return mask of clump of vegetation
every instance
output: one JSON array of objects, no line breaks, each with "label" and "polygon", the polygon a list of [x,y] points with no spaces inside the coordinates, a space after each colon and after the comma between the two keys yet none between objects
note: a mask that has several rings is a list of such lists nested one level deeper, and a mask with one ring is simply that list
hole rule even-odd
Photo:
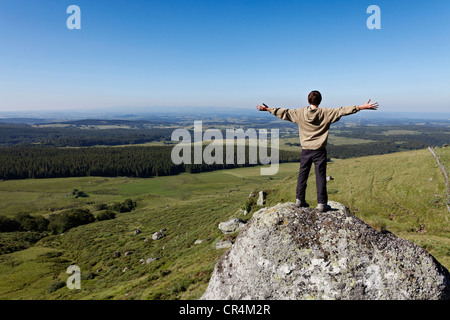
[{"label": "clump of vegetation", "polygon": [[81,280],[90,280],[95,278],[96,276],[96,274],[90,271],[86,271],[88,272],[82,272],[81,275]]},{"label": "clump of vegetation", "polygon": [[32,216],[27,213],[18,213],[15,218],[6,217],[4,216],[0,216],[0,232],[30,231],[36,231],[41,232],[46,231],[49,224],[49,220],[42,216]]},{"label": "clump of vegetation", "polygon": [[22,231],[37,231],[42,232],[47,230],[49,224],[49,220],[42,216],[41,215],[37,216],[31,216],[30,214],[24,213],[19,213],[16,217]]},{"label": "clump of vegetation", "polygon": [[250,201],[246,201],[243,205],[241,209],[247,212],[247,213],[251,211],[252,207],[252,203]]},{"label": "clump of vegetation", "polygon": [[383,221],[379,219],[377,219],[372,223],[370,224],[373,228],[382,233],[384,233],[388,232],[386,223]]},{"label": "clump of vegetation", "polygon": [[10,253],[17,251],[26,249],[33,245],[41,239],[46,236],[46,233],[42,233],[33,231],[26,231],[22,232],[16,232],[0,233],[0,255]]},{"label": "clump of vegetation", "polygon": [[19,231],[20,229],[20,225],[18,221],[16,219],[0,215],[0,232],[8,232]]},{"label": "clump of vegetation", "polygon": [[95,207],[96,211],[99,211],[108,209],[108,205],[103,203],[99,204],[96,204]]},{"label": "clump of vegetation", "polygon": [[247,213],[251,212],[252,208],[256,203],[256,200],[257,196],[253,191],[248,198],[246,200],[241,208],[243,210],[247,212]]},{"label": "clump of vegetation", "polygon": [[81,225],[87,224],[95,221],[95,217],[92,214],[89,209],[76,209],[68,211],[58,214],[52,214],[49,218],[50,222],[48,228],[51,232],[55,234],[64,232],[74,227]]},{"label": "clump of vegetation", "polygon": [[51,231],[53,234],[62,233],[74,227],[98,221],[115,219],[117,213],[130,212],[136,208],[136,202],[131,199],[127,199],[122,202],[115,203],[109,206],[105,204],[100,204],[95,207],[100,211],[95,218],[89,209],[74,209],[61,213],[52,214],[48,219],[41,215],[33,216],[28,213],[20,213],[13,217],[9,217],[0,215],[0,232],[32,231],[37,232],[41,232]]},{"label": "clump of vegetation", "polygon": [[110,209],[110,210],[121,213],[128,212],[130,212],[136,208],[136,202],[130,199],[127,199],[120,203],[118,202],[113,204],[107,207]]},{"label": "clump of vegetation", "polygon": [[83,191],[77,189],[73,189],[72,194],[75,197],[73,198],[88,197],[90,196],[88,195]]},{"label": "clump of vegetation", "polygon": [[97,221],[110,220],[115,218],[115,212],[114,212],[110,210],[103,210],[98,213],[96,217]]},{"label": "clump of vegetation", "polygon": [[63,253],[60,251],[49,251],[51,252],[46,252],[38,256],[37,260],[35,261],[42,262],[54,261],[61,257]]},{"label": "clump of vegetation", "polygon": [[61,288],[65,286],[67,284],[63,281],[59,280],[52,282],[47,289],[48,293],[51,293],[56,291]]}]

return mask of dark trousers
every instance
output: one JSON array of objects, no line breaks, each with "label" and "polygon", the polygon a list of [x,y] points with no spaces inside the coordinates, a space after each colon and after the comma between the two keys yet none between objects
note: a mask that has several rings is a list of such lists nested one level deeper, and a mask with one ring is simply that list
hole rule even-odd
[{"label": "dark trousers", "polygon": [[321,149],[315,150],[310,150],[302,149],[300,166],[298,178],[296,198],[305,203],[305,192],[306,194],[307,181],[312,164],[313,162],[315,166],[316,179],[317,197],[317,202],[323,204],[327,204],[328,200],[326,185],[326,175],[327,157],[327,153],[325,148]]}]

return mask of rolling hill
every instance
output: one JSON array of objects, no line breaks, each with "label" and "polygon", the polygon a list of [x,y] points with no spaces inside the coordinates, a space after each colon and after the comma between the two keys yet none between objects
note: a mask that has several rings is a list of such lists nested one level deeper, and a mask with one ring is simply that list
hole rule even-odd
[{"label": "rolling hill", "polygon": [[[262,190],[267,192],[266,206],[295,201],[295,190],[298,171],[298,163],[284,163],[276,176],[261,176],[259,166],[153,178],[98,177],[16,180],[0,182],[0,214],[10,216],[20,211],[47,216],[73,208],[87,208],[96,216],[98,204],[109,204],[130,198],[137,202],[136,210],[117,214],[115,219],[95,222],[73,228],[61,234],[47,235],[25,249],[0,256],[0,299],[198,299],[205,290],[215,264],[226,249],[215,250],[215,243],[224,238],[232,240],[237,234],[223,235],[218,228],[219,223],[235,217],[247,220],[262,206],[253,205],[250,213],[245,215],[241,209],[248,201],[249,193]],[[328,182],[329,199],[346,204],[356,216],[379,230],[385,229],[426,249],[446,268],[450,268],[450,226],[444,178],[431,154],[424,148],[420,150],[332,161],[328,167],[328,174],[334,178]],[[65,270],[74,263],[81,269],[81,290],[69,290],[65,285],[68,275]],[[312,205],[316,205],[314,172],[310,175],[306,200]],[[0,233],[0,244],[19,241],[12,236],[17,233]],[[83,190],[88,197],[75,198],[70,196],[73,189]],[[165,236],[157,240],[152,240],[152,235],[162,229]],[[449,148],[443,148],[439,153],[447,156]]]}]

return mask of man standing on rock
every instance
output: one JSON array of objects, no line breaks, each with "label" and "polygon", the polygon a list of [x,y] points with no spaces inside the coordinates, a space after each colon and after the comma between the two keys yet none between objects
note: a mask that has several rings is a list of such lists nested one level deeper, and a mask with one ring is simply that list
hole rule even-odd
[{"label": "man standing on rock", "polygon": [[333,123],[339,121],[342,116],[353,114],[363,109],[376,110],[378,107],[378,103],[370,103],[371,100],[360,106],[354,106],[335,108],[319,108],[322,98],[320,91],[311,91],[308,96],[309,106],[296,109],[274,108],[270,108],[263,103],[263,106],[257,105],[258,111],[268,111],[280,119],[290,121],[298,124],[299,128],[300,143],[302,148],[300,165],[296,195],[296,207],[309,207],[305,200],[305,196],[308,176],[313,162],[315,167],[318,209],[323,212],[329,210],[327,190],[326,187],[326,177],[327,155],[326,147],[330,126]]}]

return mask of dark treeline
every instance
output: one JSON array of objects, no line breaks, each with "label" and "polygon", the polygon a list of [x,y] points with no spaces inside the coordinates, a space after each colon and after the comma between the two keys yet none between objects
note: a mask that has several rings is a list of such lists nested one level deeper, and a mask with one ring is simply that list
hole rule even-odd
[{"label": "dark treeline", "polygon": [[[248,149],[246,153],[246,164],[205,164],[185,164],[175,165],[171,159],[172,146],[160,146],[142,147],[134,146],[120,147],[92,147],[96,145],[118,145],[142,143],[157,140],[170,141],[173,129],[165,128],[143,129],[144,124],[137,124],[138,129],[94,129],[34,127],[22,124],[0,124],[0,151],[0,179],[18,179],[93,176],[103,176],[112,177],[117,176],[146,177],[172,175],[184,172],[192,173],[248,166]],[[329,157],[342,159],[354,157],[391,153],[401,151],[422,149],[431,146],[440,146],[448,143],[450,139],[448,128],[442,127],[407,125],[409,126],[373,126],[332,128],[332,133],[339,136],[372,140],[372,142],[354,145],[342,145],[336,146],[329,144],[327,148]],[[298,162],[300,158],[300,145],[298,151],[280,151],[279,158],[280,162]],[[105,124],[103,120],[74,122],[74,125],[100,125]],[[130,123],[108,123],[114,125]],[[76,148],[58,148],[68,146]]]},{"label": "dark treeline", "polygon": [[[236,158],[237,154],[236,149],[234,153],[235,160],[233,164],[226,164],[225,160],[226,152],[223,152],[224,159],[223,164],[205,164],[181,164],[177,165],[172,162],[171,153],[173,146],[130,146],[128,147],[99,147],[65,148],[19,147],[12,147],[0,148],[0,178],[5,180],[14,179],[44,178],[98,176],[113,177],[118,176],[145,177],[175,175],[184,172],[195,173],[254,165],[249,163],[248,149],[246,149],[245,164],[237,164]],[[328,157],[343,159],[363,156],[384,154],[402,151],[422,149],[428,146],[425,142],[413,140],[400,143],[388,139],[364,144],[350,145],[327,145]],[[300,146],[298,151],[279,150],[279,162],[300,162]],[[429,145],[443,145],[438,143]],[[192,150],[191,155],[195,154]]]},{"label": "dark treeline", "polygon": [[[450,142],[450,131],[448,127],[442,126],[431,126],[409,125],[405,125],[403,126],[365,126],[337,128],[338,132],[334,134],[343,137],[364,139],[367,140],[372,140],[386,144],[391,143],[404,144],[404,149],[415,149],[424,148],[428,146],[438,146]],[[333,127],[330,132],[334,133]]]},{"label": "dark treeline", "polygon": [[131,129],[81,129],[77,127],[35,127],[25,124],[16,124],[0,123],[0,146],[22,146],[39,145],[49,147],[82,147],[100,145],[117,145],[136,144],[162,140],[166,141],[170,140],[173,129],[167,128]]},{"label": "dark treeline", "polygon": [[415,144],[402,145],[391,141],[382,141],[378,142],[372,142],[364,144],[348,145],[341,145],[337,146],[333,145],[328,145],[327,150],[328,156],[331,158],[344,159],[363,156],[378,155],[385,154],[402,151],[413,150],[425,148],[425,146],[418,146],[414,147]]},{"label": "dark treeline", "polygon": [[[29,147],[16,147],[0,148],[0,179],[19,179],[94,176],[103,176],[112,177],[116,176],[147,177],[172,175],[184,172],[194,173],[254,165],[248,163],[248,148],[246,148],[246,164],[236,164],[237,151],[234,152],[235,160],[234,164],[225,164],[226,151],[223,152],[224,158],[223,164],[181,164],[177,165],[172,162],[171,156],[172,146],[159,146],[143,147],[131,146],[129,147],[100,147],[78,148],[51,148]],[[279,154],[280,162],[286,162],[299,161],[301,153],[281,150]]]},{"label": "dark treeline", "polygon": [[[449,143],[450,139],[449,129],[446,127],[421,126],[415,125],[410,125],[406,126],[380,126],[368,127],[340,128],[337,136],[352,138],[357,138],[374,141],[369,143],[353,145],[341,145],[337,146],[331,145],[328,146],[328,152],[330,157],[342,159],[363,156],[384,154],[402,151],[415,150],[426,148],[429,146],[441,146]],[[390,130],[393,131],[388,134],[384,134]],[[409,133],[401,133],[403,132],[409,131]]]}]

